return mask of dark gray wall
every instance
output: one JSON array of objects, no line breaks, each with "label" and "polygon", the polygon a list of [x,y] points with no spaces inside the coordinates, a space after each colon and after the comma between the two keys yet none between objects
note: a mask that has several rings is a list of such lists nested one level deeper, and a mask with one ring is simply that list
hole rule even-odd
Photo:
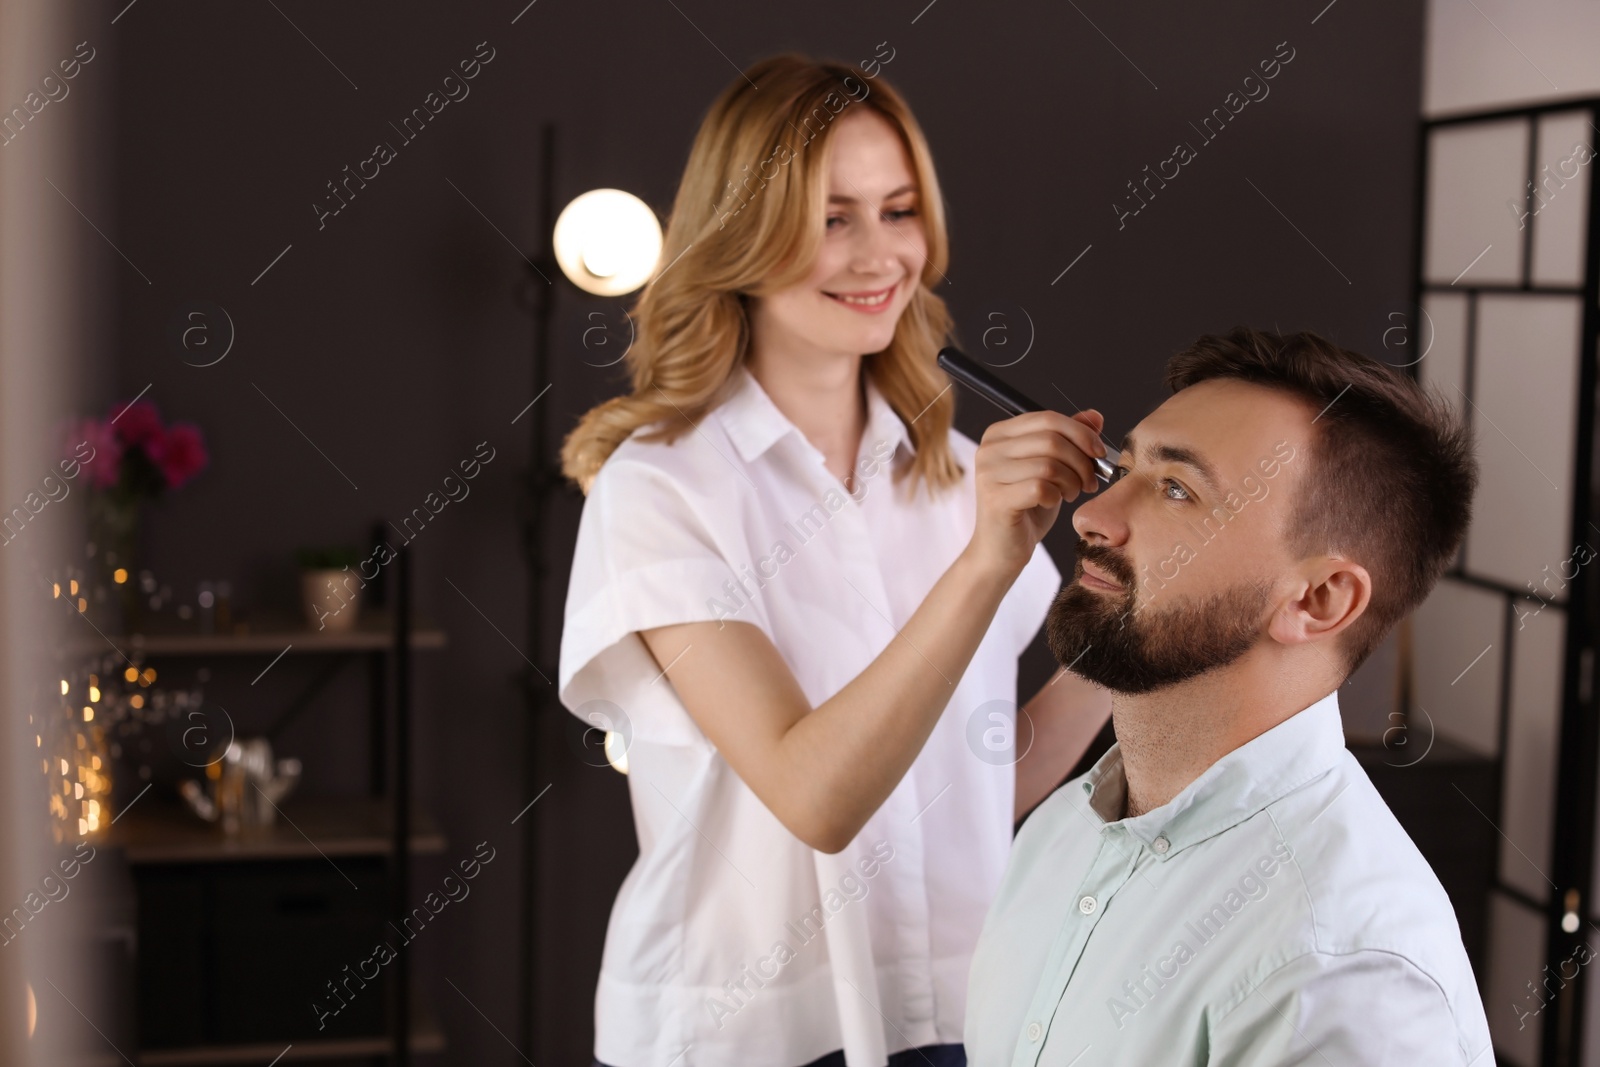
[{"label": "dark gray wall", "polygon": [[[212,445],[214,467],[151,515],[148,554],[158,573],[182,591],[203,578],[231,578],[246,607],[290,603],[289,549],[301,543],[362,539],[373,517],[409,511],[481,440],[498,450],[465,501],[450,505],[415,541],[421,610],[450,631],[451,647],[418,663],[418,773],[424,798],[451,838],[444,858],[418,864],[419,888],[486,839],[499,857],[420,951],[423,990],[445,1018],[453,1063],[522,1063],[486,1020],[516,1039],[519,843],[511,819],[529,800],[519,754],[527,713],[515,689],[527,619],[518,517],[529,420],[510,421],[545,385],[529,375],[530,319],[514,300],[537,235],[538,125],[559,122],[558,204],[591,186],[622,186],[665,212],[701,113],[741,66],[786,47],[860,61],[885,40],[897,53],[884,72],[915,106],[941,167],[954,246],[947,296],[968,350],[981,351],[984,330],[1004,320],[1016,345],[1035,333],[1030,355],[1003,373],[1034,396],[1099,407],[1118,436],[1160,401],[1163,360],[1195,335],[1240,324],[1316,329],[1376,355],[1408,296],[1422,5],[1337,2],[974,4],[968,0],[760,5],[719,0],[535,3],[516,18],[524,0],[490,4],[136,3],[110,2],[95,43],[113,53],[116,83],[83,88],[116,97],[114,218],[99,222],[138,271],[103,247],[115,283],[116,396],[144,388],[166,416],[198,420]],[[550,714],[543,779],[553,787],[529,815],[541,830],[541,1038],[526,1056],[538,1064],[585,1063],[604,916],[634,851],[624,780],[581,763],[563,741],[559,709]],[[354,680],[319,702],[281,746],[307,762],[308,792],[361,790],[361,693]],[[551,451],[581,410],[618,389],[618,373],[584,365],[586,313],[620,305],[561,294],[548,394]],[[166,340],[170,322],[192,299],[222,304],[238,327],[234,350],[211,368],[184,366]],[[544,645],[523,651],[552,679],[578,500],[566,496],[550,518]],[[285,661],[256,688],[219,668],[214,685],[248,727],[263,724],[312,669]],[[484,40],[496,57],[414,142],[402,146],[391,128]],[[1296,56],[1211,144],[1191,130],[1285,40]],[[399,155],[321,230],[312,205],[382,139]],[[1121,230],[1112,204],[1185,139],[1199,155]],[[1347,713],[1382,728],[1392,660],[1385,652],[1352,684]],[[1024,663],[1028,695],[1051,667],[1041,641]],[[1064,515],[1048,543],[1067,572],[1074,538]],[[963,399],[960,427],[979,437],[989,413]]]}]

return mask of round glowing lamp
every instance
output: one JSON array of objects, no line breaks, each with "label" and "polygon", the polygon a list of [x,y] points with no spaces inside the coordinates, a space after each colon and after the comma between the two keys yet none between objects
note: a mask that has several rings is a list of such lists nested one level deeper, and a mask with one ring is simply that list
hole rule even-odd
[{"label": "round glowing lamp", "polygon": [[556,220],[552,237],[555,258],[564,274],[584,291],[601,296],[619,296],[636,290],[648,281],[659,261],[663,244],[662,231],[654,212],[640,199],[624,191],[607,188],[586,192],[569,203]]}]

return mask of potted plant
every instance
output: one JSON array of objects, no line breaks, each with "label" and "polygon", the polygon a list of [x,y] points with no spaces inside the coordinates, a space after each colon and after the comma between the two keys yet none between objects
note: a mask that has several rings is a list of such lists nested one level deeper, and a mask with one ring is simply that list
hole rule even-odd
[{"label": "potted plant", "polygon": [[361,591],[365,584],[355,568],[362,557],[354,546],[341,545],[330,547],[303,547],[295,553],[300,570],[301,598],[308,625],[317,630],[348,631],[355,626],[360,611]]}]

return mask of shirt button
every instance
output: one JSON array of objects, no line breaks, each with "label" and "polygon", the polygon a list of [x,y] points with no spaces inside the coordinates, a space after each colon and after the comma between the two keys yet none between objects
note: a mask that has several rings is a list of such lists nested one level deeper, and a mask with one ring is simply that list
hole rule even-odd
[{"label": "shirt button", "polygon": [[1030,1042],[1035,1042],[1039,1041],[1042,1035],[1042,1026],[1037,1022],[1031,1022],[1028,1026],[1026,1031],[1027,1037]]},{"label": "shirt button", "polygon": [[1164,834],[1157,837],[1152,843],[1153,850],[1158,854],[1165,854],[1168,850],[1170,846],[1169,840]]},{"label": "shirt button", "polygon": [[1095,898],[1091,895],[1084,895],[1078,903],[1079,910],[1083,915],[1090,915],[1095,911],[1097,904]]}]

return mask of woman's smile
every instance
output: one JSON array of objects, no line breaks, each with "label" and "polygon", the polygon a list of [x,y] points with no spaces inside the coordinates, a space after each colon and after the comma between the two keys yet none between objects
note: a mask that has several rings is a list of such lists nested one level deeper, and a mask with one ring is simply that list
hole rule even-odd
[{"label": "woman's smile", "polygon": [[890,307],[899,284],[898,282],[883,289],[836,293],[824,291],[823,295],[853,310],[867,314],[876,314],[881,313]]}]

